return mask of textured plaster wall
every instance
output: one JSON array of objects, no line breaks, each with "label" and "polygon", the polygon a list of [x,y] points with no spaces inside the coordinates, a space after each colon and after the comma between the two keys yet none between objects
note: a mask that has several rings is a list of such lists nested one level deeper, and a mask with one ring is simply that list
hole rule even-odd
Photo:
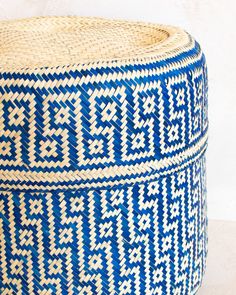
[{"label": "textured plaster wall", "polygon": [[26,17],[37,15],[89,15],[119,18],[134,19],[173,24],[184,28],[193,34],[200,43],[207,57],[209,71],[210,139],[208,154],[208,185],[209,217],[236,220],[236,98],[236,62],[235,58],[236,48],[236,20],[235,15],[236,5],[234,0],[191,0],[181,0],[177,1],[171,0],[121,0],[117,1],[111,0],[6,0],[0,0],[0,19]]}]

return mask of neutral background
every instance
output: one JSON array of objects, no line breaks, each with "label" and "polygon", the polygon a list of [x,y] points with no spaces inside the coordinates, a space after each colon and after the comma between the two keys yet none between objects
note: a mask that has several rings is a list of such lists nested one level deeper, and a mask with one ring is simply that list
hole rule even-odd
[{"label": "neutral background", "polygon": [[236,97],[236,19],[235,15],[236,7],[236,0],[230,0],[126,0],[22,0],[0,0],[0,19],[26,17],[40,15],[70,15],[99,16],[140,20],[177,25],[186,29],[200,42],[207,58],[209,70],[209,104],[210,126],[210,139],[208,153],[208,198],[209,218],[220,219],[236,220]]}]

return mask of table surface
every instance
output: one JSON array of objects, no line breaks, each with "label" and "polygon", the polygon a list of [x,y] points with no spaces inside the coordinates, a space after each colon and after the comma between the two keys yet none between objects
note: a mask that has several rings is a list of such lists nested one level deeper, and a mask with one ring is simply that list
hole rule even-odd
[{"label": "table surface", "polygon": [[198,295],[236,295],[236,222],[209,220],[209,241],[207,267],[206,273],[203,282],[202,286],[197,294]]}]

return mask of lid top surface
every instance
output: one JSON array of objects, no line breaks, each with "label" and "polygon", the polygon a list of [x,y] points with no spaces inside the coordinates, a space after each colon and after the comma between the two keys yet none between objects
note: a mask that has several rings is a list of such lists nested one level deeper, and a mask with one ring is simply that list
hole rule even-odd
[{"label": "lid top surface", "polygon": [[14,69],[31,68],[63,66],[67,65],[105,61],[144,58],[165,53],[168,50],[179,48],[186,40],[185,32],[175,27],[144,23],[140,22],[119,21],[96,18],[72,17],[38,17],[34,18],[5,21],[0,21],[0,69]]}]

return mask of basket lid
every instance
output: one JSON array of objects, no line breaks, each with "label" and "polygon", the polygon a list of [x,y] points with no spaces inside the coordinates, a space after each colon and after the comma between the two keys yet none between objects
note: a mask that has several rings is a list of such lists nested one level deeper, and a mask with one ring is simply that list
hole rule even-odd
[{"label": "basket lid", "polygon": [[0,189],[35,190],[61,190],[121,185],[152,179],[179,170],[192,162],[205,151],[207,139],[207,77],[205,59],[198,44],[189,34],[178,28],[167,26],[136,22],[118,21],[93,18],[67,17],[43,17],[29,19],[0,22]]}]

